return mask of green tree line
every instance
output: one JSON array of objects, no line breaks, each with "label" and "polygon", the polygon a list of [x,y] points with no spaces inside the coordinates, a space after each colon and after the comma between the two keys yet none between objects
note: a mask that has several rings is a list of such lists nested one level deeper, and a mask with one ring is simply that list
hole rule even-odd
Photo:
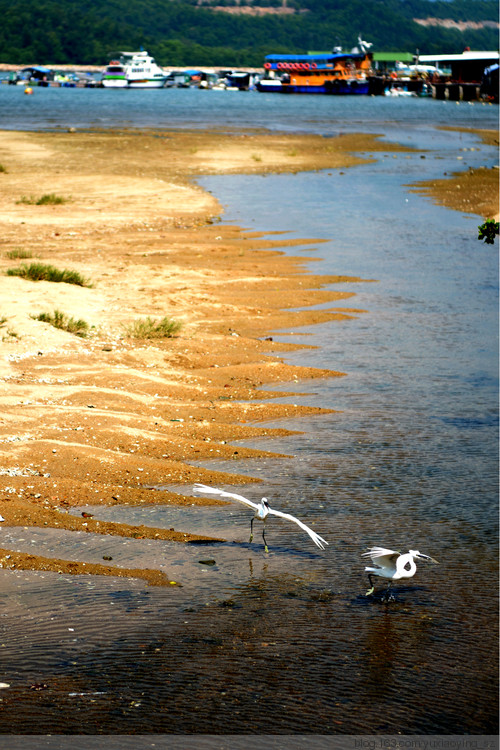
[{"label": "green tree line", "polygon": [[[146,49],[165,67],[200,65],[261,67],[266,54],[330,49],[337,44],[348,50],[355,45],[359,33],[371,43],[375,51],[419,51],[423,54],[460,52],[467,46],[473,49],[498,49],[497,4],[495,0],[371,0],[289,0],[286,5],[298,9],[295,14],[258,16],[236,15],[214,11],[209,5],[198,6],[196,0],[109,0],[106,4],[93,0],[0,0],[0,63],[57,65],[67,63],[104,65],[120,50]],[[493,21],[489,27],[462,31],[452,28],[421,26],[412,19],[429,17],[448,18],[458,21]],[[235,4],[235,0],[224,0],[226,5]]]}]

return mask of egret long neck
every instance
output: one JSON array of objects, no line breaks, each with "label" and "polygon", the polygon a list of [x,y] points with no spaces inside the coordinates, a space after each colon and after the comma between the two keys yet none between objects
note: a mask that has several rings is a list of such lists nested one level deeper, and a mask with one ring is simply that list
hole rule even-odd
[{"label": "egret long neck", "polygon": [[416,570],[416,565],[414,560],[412,556],[408,554],[400,556],[397,560],[396,565],[397,573],[399,578],[411,577],[415,574]]}]

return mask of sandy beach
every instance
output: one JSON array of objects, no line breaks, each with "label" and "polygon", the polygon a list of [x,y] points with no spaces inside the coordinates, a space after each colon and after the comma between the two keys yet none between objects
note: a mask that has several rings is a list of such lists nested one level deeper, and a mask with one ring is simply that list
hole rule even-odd
[{"label": "sandy beach", "polygon": [[[2,227],[0,257],[0,405],[0,526],[38,526],[186,543],[200,538],[185,529],[167,529],[112,523],[67,511],[85,505],[219,503],[189,495],[193,482],[244,484],[252,480],[238,473],[238,459],[274,454],[241,446],[236,440],[287,434],[286,418],[322,410],[293,405],[292,394],[300,392],[300,380],[340,376],[344,373],[288,365],[282,360],[286,352],[304,347],[299,335],[295,345],[273,341],[273,332],[363,314],[353,297],[351,307],[337,305],[351,295],[343,290],[344,277],[316,276],[306,272],[302,260],[285,256],[279,248],[292,244],[278,236],[272,241],[238,227],[219,224],[222,206],[192,181],[201,174],[272,173],[331,168],[342,169],[376,158],[377,151],[405,152],[400,145],[381,142],[376,136],[351,134],[326,141],[320,137],[260,133],[230,135],[217,132],[124,131],[48,133],[0,131],[0,221]],[[412,186],[450,208],[492,218],[498,214],[498,170],[479,169]],[[159,570],[132,570],[18,553],[3,546],[0,539],[0,566],[68,573],[139,577],[154,585],[169,585],[169,577]],[[36,262],[78,272],[88,285],[29,280],[6,272]],[[131,325],[148,317],[180,322],[180,330],[173,337],[151,339],[131,333]],[[56,310],[88,324],[88,335],[81,337],[34,318],[41,313],[53,314]],[[190,462],[215,458],[234,459],[234,473],[224,474],[192,466]],[[290,404],[273,404],[272,391],[262,389],[274,383],[289,385]],[[186,484],[185,496],[156,488]],[[321,257],[321,237],[304,238]],[[481,132],[484,142],[499,144],[497,132]],[[266,429],[262,423],[283,419],[283,429]],[[37,201],[48,194],[63,200],[38,206]],[[327,302],[321,310],[306,309]]]}]

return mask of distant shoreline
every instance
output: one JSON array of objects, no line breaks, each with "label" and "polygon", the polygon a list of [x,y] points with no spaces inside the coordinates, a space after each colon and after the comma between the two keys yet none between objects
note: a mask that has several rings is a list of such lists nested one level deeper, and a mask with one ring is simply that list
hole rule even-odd
[{"label": "distant shoreline", "polygon": [[[43,64],[43,67],[65,71],[79,71],[98,72],[105,68],[106,64],[101,66],[69,64],[55,65],[47,65]],[[0,63],[0,71],[8,72],[22,70],[26,68],[37,66],[42,64],[30,62],[32,63],[20,64],[14,64]]]},{"label": "distant shoreline", "polygon": [[[66,72],[81,72],[98,73],[104,70],[109,62],[108,60],[101,65],[58,64],[45,64],[38,63],[14,64],[0,63],[0,72],[13,72],[36,66],[41,65],[55,71]],[[227,65],[228,66],[210,66],[190,64],[184,65],[160,66],[167,70],[201,70],[205,72],[216,72],[224,70],[238,70],[244,72],[253,73],[262,72],[264,68],[252,68]]]}]

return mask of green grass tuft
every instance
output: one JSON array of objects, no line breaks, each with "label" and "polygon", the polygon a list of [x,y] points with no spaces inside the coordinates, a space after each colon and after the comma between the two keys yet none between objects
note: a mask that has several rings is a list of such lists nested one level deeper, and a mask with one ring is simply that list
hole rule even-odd
[{"label": "green grass tuft", "polygon": [[10,276],[17,276],[35,281],[43,280],[47,281],[68,283],[86,287],[92,287],[90,281],[81,276],[79,272],[65,269],[63,270],[58,269],[51,265],[38,262],[34,262],[29,265],[24,264],[16,268],[8,269],[6,273]]},{"label": "green grass tuft", "polygon": [[6,253],[6,257],[10,259],[27,259],[32,258],[32,253],[29,251],[17,248],[19,249],[14,249]]},{"label": "green grass tuft", "polygon": [[56,309],[53,313],[41,313],[37,315],[31,315],[32,319],[42,322],[48,323],[56,328],[63,330],[81,337],[86,337],[88,332],[89,326],[87,322],[80,319],[76,320]]},{"label": "green grass tuft", "polygon": [[6,331],[6,335],[2,335],[2,342],[8,342],[13,340],[11,339],[15,339],[17,340],[20,338],[18,334],[12,329],[7,329]]},{"label": "green grass tuft", "polygon": [[[8,342],[13,340],[11,339],[19,339],[18,334],[12,329],[7,328],[5,331],[1,331],[1,342]],[[0,328],[4,329],[4,327],[7,322],[8,318],[4,316],[0,316]]]},{"label": "green grass tuft", "polygon": [[17,203],[19,204],[36,205],[60,205],[68,202],[69,199],[57,195],[53,193],[48,194],[44,194],[39,198],[23,196],[21,198]]},{"label": "green grass tuft", "polygon": [[126,327],[126,332],[131,338],[146,339],[172,338],[181,328],[183,324],[179,321],[173,320],[166,317],[158,321],[148,317],[137,319]]}]

